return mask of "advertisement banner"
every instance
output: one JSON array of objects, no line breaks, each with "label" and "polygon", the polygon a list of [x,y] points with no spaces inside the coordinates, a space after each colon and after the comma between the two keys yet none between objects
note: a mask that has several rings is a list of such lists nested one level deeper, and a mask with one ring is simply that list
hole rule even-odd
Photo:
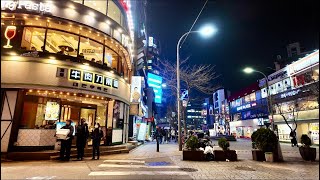
[{"label": "advertisement banner", "polygon": [[45,120],[57,120],[59,119],[59,115],[60,107],[59,103],[55,102],[51,102],[49,100],[46,104],[45,115]]},{"label": "advertisement banner", "polygon": [[131,93],[131,95],[130,102],[137,103],[139,103],[141,100],[141,85],[142,79],[141,81],[142,77],[140,76],[132,76]]}]

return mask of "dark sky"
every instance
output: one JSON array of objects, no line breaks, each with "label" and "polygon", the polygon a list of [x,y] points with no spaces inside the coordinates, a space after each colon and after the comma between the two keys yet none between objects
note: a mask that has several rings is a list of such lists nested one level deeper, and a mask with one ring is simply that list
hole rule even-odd
[{"label": "dark sky", "polygon": [[[274,68],[273,61],[278,54],[286,58],[286,45],[293,42],[300,42],[301,46],[306,50],[319,49],[319,31],[318,24],[319,0],[227,0],[209,0],[207,5],[194,28],[196,31],[202,24],[209,23],[214,23],[218,29],[218,33],[213,37],[205,39],[196,34],[190,35],[180,51],[181,59],[191,55],[190,59],[190,63],[212,64],[216,66],[216,72],[222,76],[219,79],[219,84],[234,92],[253,83],[258,79],[262,77],[258,74],[247,75],[242,72],[243,67],[248,66],[254,67],[266,73],[272,73],[268,66]],[[148,34],[161,41],[162,55],[163,57],[172,61],[176,61],[176,43],[183,33],[187,32],[204,4],[205,0],[148,0]]]}]

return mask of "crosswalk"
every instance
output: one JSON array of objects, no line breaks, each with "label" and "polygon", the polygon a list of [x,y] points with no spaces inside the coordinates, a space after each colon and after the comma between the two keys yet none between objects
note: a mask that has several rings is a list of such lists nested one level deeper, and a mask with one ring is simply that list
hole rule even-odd
[{"label": "crosswalk", "polygon": [[112,179],[117,177],[123,179],[132,179],[132,177],[139,179],[152,179],[156,178],[161,177],[161,179],[191,179],[187,172],[181,171],[179,166],[174,165],[158,166],[151,166],[143,160],[122,160],[106,160],[102,161],[102,164],[97,165],[96,169],[88,174],[89,177],[94,177],[108,179],[108,178]]}]

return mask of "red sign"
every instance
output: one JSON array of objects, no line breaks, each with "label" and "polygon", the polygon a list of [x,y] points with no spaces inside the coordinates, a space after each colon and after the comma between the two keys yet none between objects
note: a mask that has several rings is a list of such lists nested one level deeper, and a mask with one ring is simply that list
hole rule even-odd
[{"label": "red sign", "polygon": [[150,117],[152,118],[146,118],[144,119],[148,122],[153,122],[154,121],[154,117]]},{"label": "red sign", "polygon": [[126,0],[119,0],[120,3],[125,10],[126,11],[128,11],[128,7],[127,2],[124,1]]}]

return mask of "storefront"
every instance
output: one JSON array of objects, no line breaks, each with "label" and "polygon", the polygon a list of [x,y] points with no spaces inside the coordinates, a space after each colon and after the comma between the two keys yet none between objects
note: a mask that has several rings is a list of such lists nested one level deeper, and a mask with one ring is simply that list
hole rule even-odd
[{"label": "storefront", "polygon": [[[107,16],[91,9],[89,4],[84,5],[69,1],[65,3],[35,1],[5,1],[1,6],[1,99],[1,123],[2,127],[1,152],[24,150],[31,150],[52,149],[56,141],[54,136],[56,128],[62,126],[67,119],[72,119],[74,125],[78,125],[80,118],[85,118],[91,131],[97,122],[102,126],[106,140],[105,145],[121,144],[127,141],[130,95],[131,67],[132,63],[131,48],[132,44],[122,9],[118,14]],[[39,9],[29,8],[30,5]],[[112,6],[108,7],[116,9]]]}]

